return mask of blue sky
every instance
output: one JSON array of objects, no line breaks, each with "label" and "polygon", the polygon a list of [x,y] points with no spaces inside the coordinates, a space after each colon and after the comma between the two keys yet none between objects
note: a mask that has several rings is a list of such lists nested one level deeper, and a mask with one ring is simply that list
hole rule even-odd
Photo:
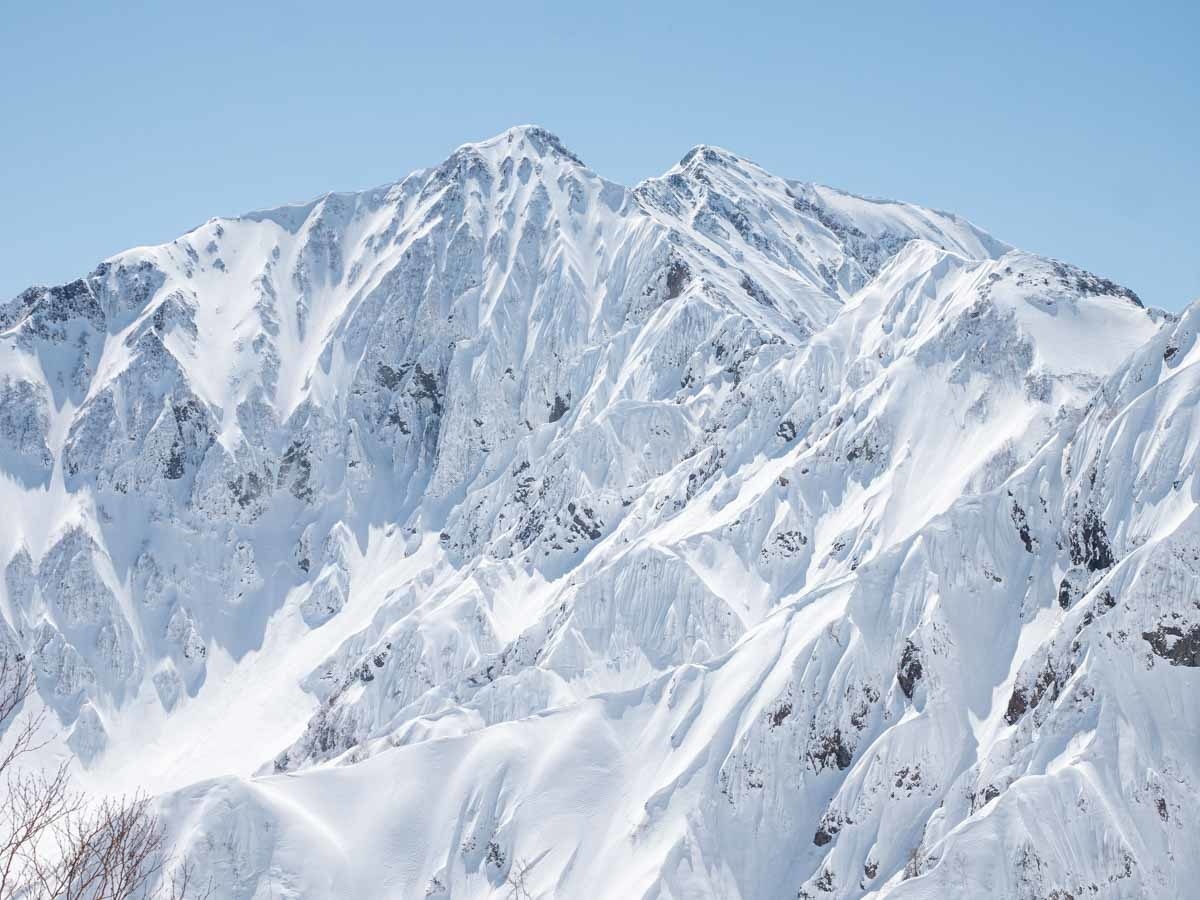
[{"label": "blue sky", "polygon": [[415,168],[436,163],[457,145],[529,121],[553,130],[597,172],[627,185],[662,171],[698,142],[722,145],[783,175],[954,210],[1011,243],[1082,265],[1134,288],[1148,302],[1174,309],[1200,296],[1200,14],[1195,3],[1088,4],[766,3],[751,9],[702,2],[649,4],[339,3],[181,4],[6,3],[0,48],[0,299],[33,283],[67,281],[124,247],[167,241],[207,218],[395,180]]}]

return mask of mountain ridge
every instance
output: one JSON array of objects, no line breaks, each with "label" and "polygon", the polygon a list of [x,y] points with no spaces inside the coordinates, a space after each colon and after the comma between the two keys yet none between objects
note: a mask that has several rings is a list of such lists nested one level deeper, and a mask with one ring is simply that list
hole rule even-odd
[{"label": "mountain ridge", "polygon": [[[0,525],[2,646],[28,656],[62,735],[47,752],[71,754],[94,789],[156,791],[177,844],[230,896],[262,897],[276,878],[300,896],[492,896],[519,872],[529,891],[561,896],[929,896],[992,885],[1000,897],[1180,890],[1194,872],[1162,863],[1186,855],[1184,797],[1200,775],[1172,718],[1193,685],[1194,559],[1194,306],[1179,318],[1144,308],[1134,292],[1080,269],[1008,246],[954,215],[778,178],[738,156],[700,144],[665,174],[628,189],[597,176],[545,129],[519,125],[387,186],[208,222],[173,242],[116,255],[68,286],[29,289],[0,309],[0,501],[18,512]],[[1150,772],[1130,791],[1111,762],[1118,750]],[[1071,790],[1105,813],[1080,821]],[[1057,837],[1023,810],[1044,802]],[[400,848],[404,862],[386,871],[369,863]],[[1138,708],[1140,684],[1166,700]]]}]

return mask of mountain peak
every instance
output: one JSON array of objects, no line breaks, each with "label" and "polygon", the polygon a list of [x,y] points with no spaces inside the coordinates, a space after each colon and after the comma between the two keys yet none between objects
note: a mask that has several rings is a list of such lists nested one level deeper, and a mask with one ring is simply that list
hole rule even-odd
[{"label": "mountain peak", "polygon": [[679,168],[696,167],[702,164],[706,164],[723,167],[737,166],[741,167],[749,165],[758,168],[758,166],[750,160],[724,148],[706,144],[698,144],[691,148],[680,160],[678,164]]},{"label": "mountain peak", "polygon": [[55,727],[41,760],[78,759],[97,793],[176,791],[156,802],[173,854],[222,895],[264,896],[284,881],[295,896],[486,899],[509,887],[522,896],[916,897],[969,894],[1026,895],[1181,896],[1200,873],[1200,843],[1187,817],[1200,776],[1194,696],[1200,657],[1199,365],[1196,315],[1162,328],[1129,291],[1077,268],[1011,249],[958,217],[781,178],[722,148],[699,144],[665,174],[629,191],[594,174],[547,129],[523,124],[460,148],[393,185],[208,223],[171,243],[127,252],[67,285],[28,291],[0,310],[0,652],[31,667],[35,692],[0,729],[45,710]]},{"label": "mountain peak", "polygon": [[504,156],[518,155],[523,151],[538,158],[556,157],[564,159],[581,166],[585,165],[581,159],[563,143],[557,135],[544,127],[534,124],[521,124],[513,126],[498,134],[486,139],[461,145],[455,153],[467,150],[479,152],[486,155],[497,154]]}]

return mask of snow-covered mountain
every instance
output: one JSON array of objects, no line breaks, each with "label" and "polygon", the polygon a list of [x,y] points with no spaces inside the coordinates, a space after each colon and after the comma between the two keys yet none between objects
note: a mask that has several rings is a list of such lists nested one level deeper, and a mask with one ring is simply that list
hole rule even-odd
[{"label": "snow-covered mountain", "polygon": [[665,175],[628,189],[597,176],[545,129],[525,126],[459,149],[440,165],[379,189],[208,222],[172,243],[123,252],[71,285],[31,288],[0,309],[0,643],[31,660],[60,736],[44,753],[74,755],[90,788],[155,791],[177,844],[223,897],[692,898],[1187,896],[1200,875],[1194,795],[1200,786],[1199,306],[1178,317],[1145,308],[1130,290],[1064,263],[1016,250],[951,214],[781,179],[722,149],[697,146]]}]

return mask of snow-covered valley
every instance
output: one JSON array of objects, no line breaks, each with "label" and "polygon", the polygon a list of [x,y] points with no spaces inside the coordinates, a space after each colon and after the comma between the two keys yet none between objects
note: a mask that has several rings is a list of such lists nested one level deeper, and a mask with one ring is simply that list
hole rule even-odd
[{"label": "snow-covered valley", "polygon": [[118,254],[70,285],[31,288],[0,308],[0,645],[31,662],[51,730],[39,764],[73,760],[79,782],[94,792],[152,791],[175,844],[221,897],[242,898],[1001,898],[1188,897],[1200,879],[1200,481],[1199,303],[1177,315],[1144,307],[1134,292],[1082,269],[1010,247],[955,215],[780,178],[721,148],[695,147],[670,172],[629,189],[599,177],[547,130],[522,125],[387,186],[207,223],[172,242]]}]

